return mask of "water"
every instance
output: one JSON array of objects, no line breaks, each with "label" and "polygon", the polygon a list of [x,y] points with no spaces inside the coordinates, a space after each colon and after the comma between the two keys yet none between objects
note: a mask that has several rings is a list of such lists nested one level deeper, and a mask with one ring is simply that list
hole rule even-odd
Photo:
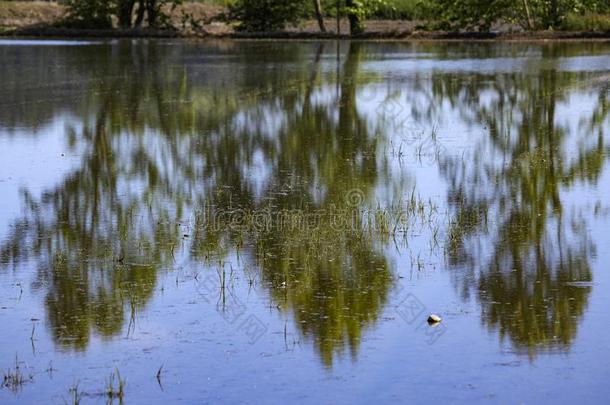
[{"label": "water", "polygon": [[[98,42],[0,42],[0,368],[24,381],[7,380],[0,392],[1,403],[71,403],[76,393],[84,403],[106,403],[109,379],[115,374],[110,400],[120,402],[117,372],[126,382],[122,399],[128,403],[285,403],[453,402],[538,403],[602,402],[610,395],[608,355],[610,230],[610,140],[610,44],[602,42],[539,44],[494,44],[138,41]],[[439,326],[425,322],[432,312],[444,318]]]}]

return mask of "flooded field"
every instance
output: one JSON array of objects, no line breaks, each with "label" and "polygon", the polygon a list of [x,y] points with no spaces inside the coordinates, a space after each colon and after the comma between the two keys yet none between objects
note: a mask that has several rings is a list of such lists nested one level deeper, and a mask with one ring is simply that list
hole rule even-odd
[{"label": "flooded field", "polygon": [[[610,42],[481,44],[320,42],[127,41],[0,41],[0,403],[363,403],[386,402],[433,403],[603,403],[609,397],[610,253]],[[441,316],[443,322],[428,324],[430,314]]]}]

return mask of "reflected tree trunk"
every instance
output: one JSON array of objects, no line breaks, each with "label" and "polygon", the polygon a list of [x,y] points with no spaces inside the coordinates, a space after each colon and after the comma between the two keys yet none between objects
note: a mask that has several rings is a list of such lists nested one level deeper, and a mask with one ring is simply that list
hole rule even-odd
[{"label": "reflected tree trunk", "polygon": [[315,87],[315,85],[319,75],[321,58],[324,52],[324,43],[320,43],[317,50],[315,59],[310,78],[306,90],[303,110],[305,114],[311,112],[311,96]]}]

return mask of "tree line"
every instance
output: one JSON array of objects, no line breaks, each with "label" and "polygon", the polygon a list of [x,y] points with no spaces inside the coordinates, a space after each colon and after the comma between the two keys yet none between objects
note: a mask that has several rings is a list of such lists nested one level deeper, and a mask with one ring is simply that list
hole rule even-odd
[{"label": "tree line", "polygon": [[117,20],[119,28],[126,29],[135,28],[139,28],[145,25],[151,28],[155,28],[168,24],[168,17],[164,11],[165,5],[170,5],[174,7],[181,3],[181,0],[66,0],[65,3],[68,9],[68,24],[77,28],[106,29],[113,27],[113,16]]},{"label": "tree line", "polygon": [[[423,27],[431,29],[483,31],[489,31],[494,23],[502,22],[519,25],[527,30],[566,29],[566,21],[577,19],[584,22],[578,30],[610,29],[610,1],[606,0],[226,0],[227,12],[220,17],[236,26],[238,30],[256,32],[279,31],[289,24],[295,24],[306,19],[316,19],[321,33],[327,31],[328,18],[348,19],[351,34],[361,34],[365,28],[364,23],[367,18],[386,18],[390,16],[409,16],[424,21]],[[66,0],[71,23],[81,28],[111,28],[115,19],[120,28],[127,29],[145,26],[156,28],[170,25],[167,11],[181,4],[184,0]],[[213,0],[202,0],[209,3]]]},{"label": "tree line", "polygon": [[484,31],[488,31],[495,22],[502,21],[516,23],[526,29],[533,30],[560,29],[568,17],[574,15],[583,16],[590,13],[601,14],[606,14],[610,12],[610,2],[606,0],[433,0],[433,8],[440,21],[440,27],[446,29],[464,29]]}]

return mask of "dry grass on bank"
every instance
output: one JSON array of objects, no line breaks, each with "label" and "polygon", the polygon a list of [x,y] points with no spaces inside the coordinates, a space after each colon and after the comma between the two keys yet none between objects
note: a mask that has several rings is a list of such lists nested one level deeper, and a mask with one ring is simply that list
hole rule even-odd
[{"label": "dry grass on bank", "polygon": [[9,28],[19,28],[34,25],[51,23],[57,21],[65,15],[65,8],[57,3],[41,1],[0,1],[0,27]]}]

